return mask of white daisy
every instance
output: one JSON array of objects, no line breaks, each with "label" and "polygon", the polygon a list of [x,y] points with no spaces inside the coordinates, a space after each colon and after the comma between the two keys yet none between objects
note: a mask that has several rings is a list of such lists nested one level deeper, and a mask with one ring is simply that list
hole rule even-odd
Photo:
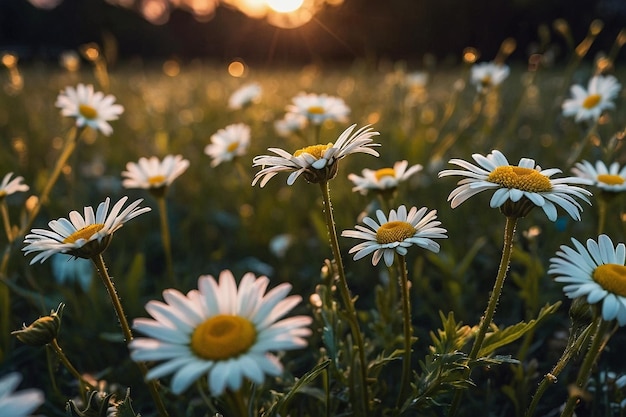
[{"label": "white daisy", "polygon": [[21,176],[15,177],[11,181],[12,171],[4,176],[0,184],[0,199],[17,192],[24,192],[29,190],[29,186],[23,183],[24,178]]},{"label": "white daisy", "polygon": [[414,174],[423,169],[422,165],[418,164],[412,166],[408,169],[408,162],[404,160],[402,161],[397,161],[392,168],[384,168],[376,170],[366,169],[362,170],[362,177],[355,174],[349,174],[347,178],[354,183],[355,187],[352,188],[352,191],[358,191],[365,196],[370,190],[382,192],[396,189],[400,183],[405,181]]},{"label": "white daisy", "polygon": [[110,135],[113,130],[108,121],[118,119],[118,116],[123,113],[124,109],[122,105],[114,104],[115,98],[113,95],[105,95],[101,92],[94,92],[94,87],[91,85],[78,84],[76,88],[69,86],[59,94],[55,105],[60,108],[63,116],[76,117],[76,125],[79,127],[87,126],[100,131],[106,136]]},{"label": "white daisy", "polygon": [[537,165],[533,159],[525,158],[520,159],[518,166],[511,166],[506,158],[501,152],[495,150],[486,156],[479,154],[473,154],[472,158],[481,166],[474,165],[461,159],[453,159],[448,161],[466,170],[444,170],[439,173],[439,177],[458,175],[466,177],[458,182],[458,187],[451,192],[448,198],[453,209],[458,206],[469,198],[485,190],[495,190],[490,202],[492,208],[499,207],[505,216],[518,217],[524,217],[535,206],[542,208],[549,220],[555,221],[557,217],[556,205],[561,206],[573,218],[579,221],[582,208],[574,197],[578,198],[590,204],[588,196],[592,195],[589,191],[570,184],[587,184],[589,181],[576,177],[550,179],[551,176],[562,171],[555,168],[543,170]]},{"label": "white daisy", "polygon": [[610,75],[604,76],[598,75],[590,78],[587,89],[579,85],[575,85],[571,86],[570,90],[572,98],[566,99],[562,105],[563,116],[575,116],[575,121],[590,120],[597,121],[603,111],[616,107],[613,102],[617,97],[621,89],[621,86],[615,77]]},{"label": "white daisy", "polygon": [[53,220],[48,223],[51,230],[41,229],[32,229],[30,234],[26,235],[24,242],[26,246],[22,249],[26,255],[33,252],[40,252],[31,260],[31,264],[41,261],[42,263],[52,255],[58,253],[66,253],[76,257],[85,258],[91,258],[103,252],[107,247],[114,232],[121,228],[125,222],[151,210],[149,207],[138,208],[143,199],[139,199],[132,203],[122,211],[123,206],[129,197],[124,196],[114,205],[109,214],[110,198],[99,204],[96,212],[89,206],[84,208],[84,216],[75,210],[69,213],[69,220],[64,218]]},{"label": "white daisy", "polygon": [[277,120],[274,123],[274,128],[277,134],[282,137],[288,137],[295,133],[302,131],[306,127],[307,123],[307,118],[300,114],[286,113],[283,119]]},{"label": "white daisy", "polygon": [[337,161],[350,154],[357,153],[365,153],[379,157],[379,153],[370,147],[381,145],[372,142],[372,137],[380,134],[372,130],[368,125],[352,133],[357,125],[352,125],[341,134],[335,144],[319,145],[309,146],[296,151],[293,155],[280,148],[269,148],[268,150],[279,156],[266,155],[256,156],[253,160],[253,166],[261,166],[262,168],[255,176],[252,183],[253,187],[260,180],[261,188],[276,174],[283,171],[291,171],[287,181],[287,185],[292,185],[302,173],[308,182],[317,183],[333,179],[337,172]]},{"label": "white daisy", "polygon": [[125,178],[121,184],[126,188],[161,189],[170,186],[174,180],[184,173],[189,166],[189,161],[185,159],[180,155],[168,155],[161,161],[155,156],[148,158],[143,157],[139,159],[138,163],[128,162],[126,166],[126,170],[121,175]]},{"label": "white daisy", "polygon": [[584,296],[589,304],[595,304],[601,301],[602,315],[603,319],[608,321],[616,318],[620,326],[626,325],[626,247],[623,242],[614,247],[612,240],[606,235],[600,235],[597,242],[592,239],[588,239],[585,246],[574,238],[571,238],[574,248],[562,245],[554,258],[549,259],[551,263],[548,273],[556,276],[555,281],[568,284],[563,288],[566,296],[573,299]]},{"label": "white daisy", "polygon": [[470,77],[470,82],[476,86],[479,92],[490,89],[499,85],[509,76],[510,68],[504,64],[499,64],[492,62],[483,62],[472,65]]},{"label": "white daisy", "polygon": [[371,230],[363,226],[355,225],[356,230],[343,231],[341,236],[367,240],[350,249],[349,254],[356,253],[353,259],[358,260],[374,252],[372,264],[376,266],[382,257],[387,266],[392,266],[395,253],[403,256],[407,254],[407,248],[414,245],[427,249],[435,253],[439,252],[440,245],[432,239],[437,238],[448,238],[445,234],[447,230],[440,227],[441,222],[436,220],[436,210],[427,211],[426,207],[419,208],[412,207],[407,214],[406,206],[402,205],[396,210],[391,209],[388,219],[380,209],[376,213],[378,223],[370,217],[365,217],[363,221]]},{"label": "white daisy", "polygon": [[234,92],[232,94],[229,98],[228,103],[228,108],[234,110],[240,109],[253,103],[258,101],[261,95],[262,91],[261,86],[257,83],[251,83],[242,86]]},{"label": "white daisy", "polygon": [[312,322],[312,318],[304,316],[282,318],[302,300],[298,295],[286,296],[292,288],[290,284],[283,283],[266,293],[270,280],[265,277],[256,278],[252,272],[243,275],[238,288],[232,272],[225,270],[219,275],[219,283],[211,276],[201,276],[198,281],[198,289],[189,291],[186,295],[174,289],[164,290],[163,295],[165,302],[149,301],[145,308],[152,318],[139,318],[134,320],[134,328],[148,337],[136,337],[130,344],[131,358],[136,361],[164,361],[147,372],[146,379],[151,380],[173,374],[171,389],[176,394],[182,393],[199,378],[206,374],[209,387],[214,396],[220,396],[226,389],[236,391],[240,389],[244,378],[258,384],[262,384],[266,376],[280,376],[284,369],[277,357],[269,352],[303,348],[308,344],[304,338],[312,334],[308,327]]},{"label": "white daisy", "polygon": [[15,392],[23,377],[19,373],[15,372],[4,376],[0,380],[0,416],[15,417],[24,417],[29,415],[39,407],[44,401],[44,395],[39,389],[27,389]]},{"label": "white daisy", "polygon": [[586,160],[576,163],[572,171],[577,176],[590,181],[588,182],[603,191],[614,193],[626,191],[626,165],[620,169],[619,162],[614,162],[609,166],[600,160],[596,161],[595,166]]},{"label": "white daisy", "polygon": [[318,125],[327,120],[346,122],[350,109],[341,98],[324,94],[319,95],[313,93],[309,94],[301,93],[292,99],[292,103],[285,108],[287,112],[304,116],[314,125]]},{"label": "white daisy", "polygon": [[226,161],[232,161],[234,158],[244,156],[250,144],[250,127],[242,123],[228,125],[223,129],[219,129],[216,133],[211,136],[211,143],[205,147],[204,152],[212,158],[211,166],[215,167]]}]

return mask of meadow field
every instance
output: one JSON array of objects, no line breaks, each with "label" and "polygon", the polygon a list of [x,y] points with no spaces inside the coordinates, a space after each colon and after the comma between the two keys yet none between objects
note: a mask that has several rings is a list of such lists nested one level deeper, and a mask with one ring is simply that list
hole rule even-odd
[{"label": "meadow field", "polygon": [[[471,157],[500,151],[514,167],[528,157],[543,169],[557,168],[550,179],[576,177],[571,168],[582,161],[626,164],[623,142],[626,116],[623,89],[598,117],[579,120],[562,112],[574,84],[586,88],[592,76],[612,76],[623,85],[626,74],[610,57],[582,57],[549,64],[537,53],[529,63],[507,62],[510,73],[495,86],[475,85],[471,76],[476,59],[466,55],[458,64],[357,61],[351,64],[272,68],[244,64],[241,77],[225,64],[201,61],[127,61],[105,69],[85,60],[75,72],[54,63],[8,63],[0,77],[0,175],[22,176],[28,190],[0,195],[4,229],[0,239],[0,377],[16,372],[23,376],[18,389],[34,389],[44,394],[34,415],[57,416],[336,416],[472,416],[557,416],[570,396],[578,416],[624,416],[626,369],[622,356],[622,313],[598,308],[604,297],[570,299],[549,270],[560,247],[607,234],[615,245],[625,240],[623,186],[607,190],[590,180],[574,185],[590,191],[589,204],[577,196],[579,220],[556,201],[557,217],[551,220],[543,208],[503,214],[503,203],[490,207],[491,191],[478,193],[453,209],[448,198],[461,178],[438,175],[444,170],[459,169],[450,159],[478,162]],[[108,292],[100,282],[112,279],[128,321],[149,317],[145,303],[163,300],[163,290],[197,291],[200,275],[219,276],[228,269],[238,281],[247,273],[269,277],[268,288],[290,283],[289,294],[302,297],[289,314],[312,318],[290,336],[299,341],[285,349],[269,349],[282,364],[282,372],[227,386],[221,393],[199,370],[192,385],[181,390],[171,382],[176,363],[151,386],[141,377],[159,361],[132,359]],[[97,254],[68,249],[31,264],[34,254],[24,252],[26,235],[85,207],[96,207],[108,197],[112,205],[125,196],[151,209],[114,230]],[[422,242],[395,254],[391,267],[382,261],[373,266],[371,255],[354,261],[356,240],[341,234],[371,218],[383,223],[376,210],[400,212],[401,206],[433,209],[447,237],[431,237],[441,249]],[[252,182],[265,165],[252,160],[278,147],[290,154],[312,145],[334,143],[354,123],[357,129],[370,125],[379,157],[359,151],[331,162],[338,172],[304,173],[289,186],[287,169],[264,184]],[[113,96],[124,112],[110,122],[111,135],[88,126],[78,130],[75,117],[61,116],[56,97],[81,83]],[[189,165],[173,182],[156,190],[124,187],[122,174],[130,161],[179,154]],[[345,117],[305,123],[287,133],[275,127],[299,93],[341,98],[350,111]],[[423,168],[385,192],[358,192],[348,175],[391,167],[403,160]],[[231,159],[217,163],[204,151],[219,130],[241,122],[250,128],[250,143]],[[239,109],[228,107],[233,92],[255,82],[261,92]],[[614,285],[599,285],[626,306],[622,268]],[[32,342],[27,331],[15,333],[43,316],[44,338]],[[161,308],[161,322],[175,327],[176,307]],[[493,324],[479,325],[489,303],[493,304]],[[503,284],[498,302],[489,298],[499,277]],[[109,278],[103,277],[97,259],[104,259]],[[58,179],[50,180],[60,159]],[[609,174],[624,182],[622,171]],[[143,336],[138,325],[132,337]],[[67,144],[78,133],[73,149]],[[600,262],[620,265],[619,259]]]}]

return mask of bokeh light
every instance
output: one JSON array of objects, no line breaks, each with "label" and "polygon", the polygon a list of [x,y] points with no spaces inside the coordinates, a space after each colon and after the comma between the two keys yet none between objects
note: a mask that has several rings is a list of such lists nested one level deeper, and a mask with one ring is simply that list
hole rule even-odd
[{"label": "bokeh light", "polygon": [[300,8],[303,4],[303,0],[267,0],[267,3],[270,8],[276,12],[285,13],[293,12]]}]

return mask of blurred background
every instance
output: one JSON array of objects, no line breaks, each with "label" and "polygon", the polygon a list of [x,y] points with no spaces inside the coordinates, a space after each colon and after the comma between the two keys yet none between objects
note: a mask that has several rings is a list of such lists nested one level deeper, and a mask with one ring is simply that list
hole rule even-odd
[{"label": "blurred background", "polygon": [[443,60],[457,59],[466,47],[477,47],[483,60],[492,60],[504,38],[515,38],[518,46],[512,58],[524,59],[543,43],[552,45],[555,58],[568,49],[565,38],[547,40],[556,19],[564,19],[570,26],[574,40],[584,39],[592,20],[601,19],[605,26],[596,45],[610,45],[621,28],[626,27],[626,0],[353,0],[0,0],[0,50],[16,52],[22,59],[56,59],[61,52],[91,42],[103,45],[113,59],[149,58],[208,59],[227,61],[237,58],[264,64],[293,64],[324,61],[350,61],[357,59],[421,60],[425,56]]}]

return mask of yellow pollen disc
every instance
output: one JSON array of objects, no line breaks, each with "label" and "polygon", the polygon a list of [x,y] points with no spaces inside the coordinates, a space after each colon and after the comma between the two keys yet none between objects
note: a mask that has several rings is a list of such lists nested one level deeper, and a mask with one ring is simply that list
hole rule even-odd
[{"label": "yellow pollen disc", "polygon": [[624,178],[618,175],[605,174],[601,174],[597,176],[597,180],[602,183],[609,185],[620,185],[624,183]]},{"label": "yellow pollen disc", "polygon": [[306,147],[295,151],[293,155],[297,157],[304,153],[312,155],[315,159],[321,159],[326,151],[333,146],[333,143],[329,143],[326,145],[315,145]]},{"label": "yellow pollen disc", "polygon": [[192,335],[190,347],[195,354],[205,359],[217,361],[236,357],[243,353],[247,352],[254,344],[256,340],[256,329],[250,321],[242,317],[233,315],[217,315],[206,320],[196,327]]},{"label": "yellow pollen disc", "polygon": [[92,224],[85,227],[73,233],[69,236],[64,239],[62,243],[74,243],[80,239],[84,239],[88,240],[90,238],[104,227],[104,224],[96,223],[97,224]]},{"label": "yellow pollen disc", "polygon": [[514,188],[520,190],[528,192],[547,192],[552,190],[552,185],[548,177],[541,174],[537,170],[528,168],[513,166],[499,166],[489,174],[486,180],[510,189]]},{"label": "yellow pollen disc", "polygon": [[5,190],[0,190],[0,198],[2,198],[6,196],[7,194]]},{"label": "yellow pollen disc", "polygon": [[308,113],[315,114],[324,114],[325,112],[324,108],[321,106],[312,106],[307,109]]},{"label": "yellow pollen disc", "polygon": [[96,118],[98,114],[96,109],[91,106],[85,104],[81,104],[80,106],[79,104],[79,112],[84,118],[92,120]]},{"label": "yellow pollen disc", "polygon": [[582,106],[586,109],[591,109],[597,106],[600,102],[602,97],[598,94],[592,94],[585,98],[582,104]]},{"label": "yellow pollen disc", "polygon": [[605,264],[597,267],[592,274],[593,280],[597,283],[604,289],[614,294],[624,297],[626,297],[626,266],[617,264]]},{"label": "yellow pollen disc", "polygon": [[382,169],[376,170],[374,174],[377,180],[381,181],[380,180],[385,177],[390,177],[395,178],[396,176],[395,170],[392,168],[384,168]]},{"label": "yellow pollen disc", "polygon": [[376,233],[376,241],[380,244],[386,244],[396,242],[401,242],[408,238],[412,237],[415,234],[416,230],[410,223],[402,221],[391,221],[380,226]]},{"label": "yellow pollen disc", "polygon": [[239,143],[235,141],[235,142],[230,143],[227,148],[227,151],[230,153],[234,152],[239,147]]},{"label": "yellow pollen disc", "polygon": [[483,86],[487,86],[491,85],[491,81],[492,79],[491,75],[486,75],[481,79],[481,83]]},{"label": "yellow pollen disc", "polygon": [[151,185],[159,185],[163,183],[166,179],[167,178],[163,175],[157,175],[148,178],[148,183]]}]

